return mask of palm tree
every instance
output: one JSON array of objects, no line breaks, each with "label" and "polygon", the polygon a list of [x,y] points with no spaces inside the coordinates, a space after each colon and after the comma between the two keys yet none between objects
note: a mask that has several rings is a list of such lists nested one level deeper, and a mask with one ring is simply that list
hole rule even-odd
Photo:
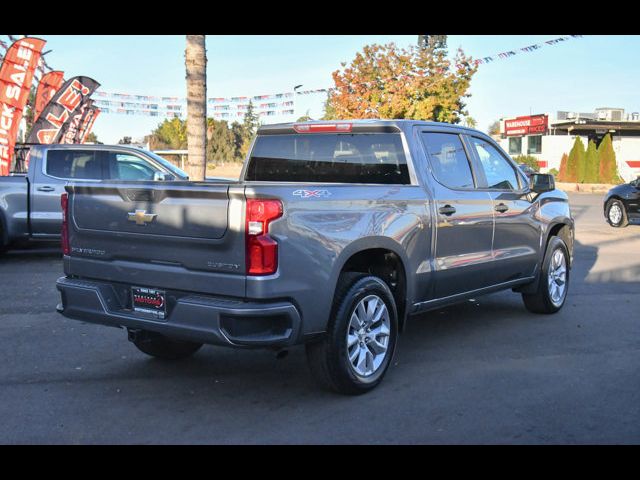
[{"label": "palm tree", "polygon": [[206,116],[206,60],[205,35],[187,35],[185,57],[187,89],[187,130],[188,160],[186,169],[191,180],[204,180],[206,171],[206,135],[207,131]]}]

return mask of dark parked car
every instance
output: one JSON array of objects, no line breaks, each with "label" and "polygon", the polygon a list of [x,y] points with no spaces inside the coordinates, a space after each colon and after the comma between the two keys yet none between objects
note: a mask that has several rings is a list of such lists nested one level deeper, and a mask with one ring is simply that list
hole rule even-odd
[{"label": "dark parked car", "polygon": [[640,176],[631,182],[616,186],[610,190],[605,197],[604,204],[604,212],[607,222],[613,227],[626,227],[629,223],[634,224],[640,224]]}]

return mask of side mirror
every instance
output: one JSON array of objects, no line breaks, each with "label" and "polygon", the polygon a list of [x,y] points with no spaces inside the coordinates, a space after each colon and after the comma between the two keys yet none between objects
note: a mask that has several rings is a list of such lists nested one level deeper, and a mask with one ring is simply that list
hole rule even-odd
[{"label": "side mirror", "polygon": [[553,175],[549,174],[534,173],[529,176],[529,187],[531,191],[537,193],[541,193],[551,191],[555,189],[555,180]]},{"label": "side mirror", "polygon": [[156,171],[153,176],[153,180],[156,181],[170,181],[174,180],[174,179],[173,175],[164,172]]}]

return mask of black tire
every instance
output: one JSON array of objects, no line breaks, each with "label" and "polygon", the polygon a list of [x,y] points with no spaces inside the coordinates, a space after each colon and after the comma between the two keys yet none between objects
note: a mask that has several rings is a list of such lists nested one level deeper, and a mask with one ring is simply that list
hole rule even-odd
[{"label": "black tire", "polygon": [[[312,375],[322,387],[342,394],[357,395],[365,393],[376,387],[382,380],[392,360],[397,342],[398,328],[397,310],[393,296],[387,284],[378,277],[356,273],[344,273],[339,279],[326,335],[320,340],[306,345],[307,358]],[[349,360],[347,341],[347,335],[352,315],[360,302],[370,295],[374,295],[385,304],[389,321],[389,330],[386,351],[379,366],[370,375],[362,376],[357,373]],[[371,353],[370,342],[366,347]]]},{"label": "black tire", "polygon": [[192,355],[202,347],[202,344],[188,341],[174,339],[156,333],[147,332],[143,335],[139,335],[132,342],[139,350],[148,355],[167,360],[176,360],[186,358]]},{"label": "black tire", "polygon": [[[533,313],[546,314],[550,314],[558,312],[562,307],[566,301],[570,284],[570,258],[568,248],[560,237],[552,236],[549,241],[543,262],[539,279],[537,292],[532,294],[523,292],[522,297],[526,308]],[[551,295],[549,284],[549,271],[551,267],[551,263],[554,255],[559,250],[564,255],[565,269],[566,269],[564,293],[560,302],[554,302]]]},{"label": "black tire", "polygon": [[[626,227],[628,224],[628,218],[626,210],[624,204],[618,199],[615,198],[608,201],[606,207],[606,219],[609,224],[613,227],[618,228]],[[620,209],[622,214],[620,219],[617,223],[612,220],[610,214],[611,210],[614,205]]]}]

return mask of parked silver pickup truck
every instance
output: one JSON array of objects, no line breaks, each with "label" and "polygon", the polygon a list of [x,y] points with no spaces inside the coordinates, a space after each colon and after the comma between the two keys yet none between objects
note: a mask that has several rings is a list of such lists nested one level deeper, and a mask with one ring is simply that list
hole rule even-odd
[{"label": "parked silver pickup truck", "polygon": [[171,360],[191,355],[204,344],[282,349],[304,342],[311,371],[321,384],[343,394],[362,394],[380,383],[391,361],[399,334],[410,316],[498,290],[513,289],[522,294],[526,308],[537,313],[555,313],[564,305],[568,290],[575,228],[566,193],[555,189],[552,175],[533,174],[528,179],[490,137],[476,130],[445,124],[414,121],[365,120],[271,125],[260,127],[238,182],[218,183],[178,182],[73,182],[62,199],[64,214],[64,275],[56,282],[62,298],[57,310],[69,318],[127,328],[129,339],[144,353]]},{"label": "parked silver pickup truck", "polygon": [[28,150],[30,160],[27,171],[14,173],[10,176],[0,177],[0,251],[16,243],[35,240],[48,240],[60,238],[62,215],[60,208],[60,197],[69,181],[85,180],[89,182],[95,182],[106,179],[115,180],[188,180],[188,175],[164,159],[150,152],[133,147],[83,144],[79,145],[62,144],[34,145],[21,148],[20,160],[24,159]]}]

